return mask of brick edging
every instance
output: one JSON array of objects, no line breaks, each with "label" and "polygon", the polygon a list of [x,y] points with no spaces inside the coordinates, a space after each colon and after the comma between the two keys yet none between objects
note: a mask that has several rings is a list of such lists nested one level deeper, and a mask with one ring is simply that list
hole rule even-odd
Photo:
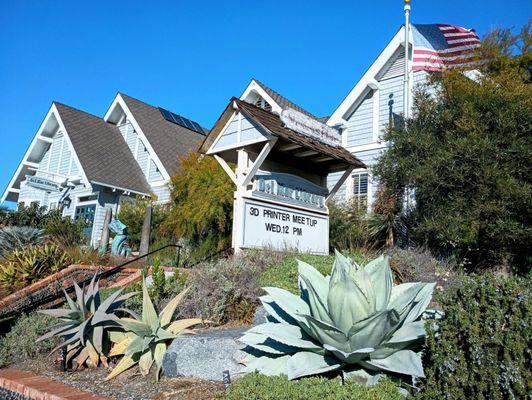
[{"label": "brick edging", "polygon": [[82,391],[73,387],[57,381],[25,371],[8,368],[4,369],[0,369],[0,387],[13,392],[17,393],[34,400],[112,400],[111,398],[98,396],[92,393]]}]

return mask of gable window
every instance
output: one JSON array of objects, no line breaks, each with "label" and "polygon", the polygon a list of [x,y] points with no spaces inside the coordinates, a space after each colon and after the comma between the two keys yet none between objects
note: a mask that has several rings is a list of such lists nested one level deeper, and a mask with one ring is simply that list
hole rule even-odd
[{"label": "gable window", "polygon": [[266,101],[261,97],[259,96],[255,102],[255,105],[267,111],[271,111],[272,110],[272,106]]},{"label": "gable window", "polygon": [[368,188],[368,174],[367,170],[362,172],[355,173],[352,175],[353,181],[353,199],[359,208],[364,208],[367,206]]}]

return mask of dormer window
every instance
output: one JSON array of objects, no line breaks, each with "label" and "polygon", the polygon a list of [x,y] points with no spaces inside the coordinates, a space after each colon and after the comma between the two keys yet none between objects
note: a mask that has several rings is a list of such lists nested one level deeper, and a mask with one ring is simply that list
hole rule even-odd
[{"label": "dormer window", "polygon": [[267,111],[271,112],[272,110],[272,106],[266,101],[261,97],[259,96],[255,102],[255,105]]}]

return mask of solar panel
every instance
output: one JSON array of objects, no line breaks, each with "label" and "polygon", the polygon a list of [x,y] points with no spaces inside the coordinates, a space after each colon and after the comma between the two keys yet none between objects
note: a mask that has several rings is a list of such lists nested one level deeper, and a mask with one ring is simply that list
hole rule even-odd
[{"label": "solar panel", "polygon": [[162,108],[160,106],[159,109],[164,119],[170,122],[181,126],[194,131],[203,135],[205,135],[205,132],[201,126],[197,123],[179,115]]}]

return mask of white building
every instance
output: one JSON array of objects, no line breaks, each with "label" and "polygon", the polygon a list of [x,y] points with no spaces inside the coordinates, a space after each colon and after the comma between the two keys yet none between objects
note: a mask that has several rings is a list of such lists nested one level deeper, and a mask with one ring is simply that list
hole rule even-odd
[{"label": "white building", "polygon": [[54,101],[2,196],[1,201],[11,201],[28,206],[33,203],[52,209],[60,207],[64,216],[69,216],[76,220],[82,217],[86,222],[86,234],[93,246],[99,243],[106,209],[110,208],[116,216],[122,202],[129,201],[137,196],[156,196],[158,202],[168,202],[170,193],[168,185],[170,178],[177,170],[180,156],[196,150],[207,132],[197,123],[161,108],[152,106],[119,92],[103,118],[79,110]]}]

